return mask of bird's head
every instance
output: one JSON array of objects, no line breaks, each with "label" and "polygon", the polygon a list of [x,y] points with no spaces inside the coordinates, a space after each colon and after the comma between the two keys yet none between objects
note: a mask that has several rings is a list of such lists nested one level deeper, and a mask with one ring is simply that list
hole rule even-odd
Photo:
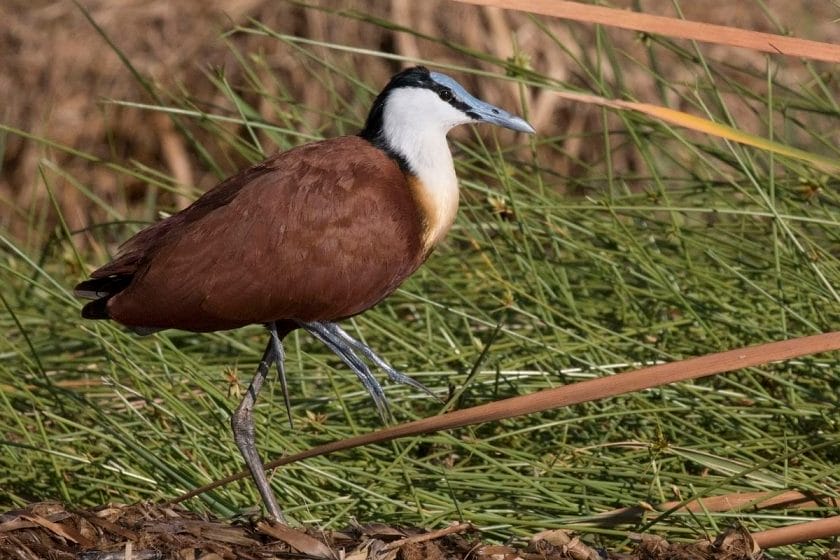
[{"label": "bird's head", "polygon": [[454,79],[444,74],[433,72],[421,66],[406,69],[393,76],[389,82],[375,100],[361,135],[384,149],[394,149],[399,153],[401,145],[394,145],[406,141],[406,135],[418,139],[431,135],[439,135],[442,139],[450,129],[461,124],[476,123],[488,123],[521,132],[534,133],[535,129],[523,119],[473,96]]}]

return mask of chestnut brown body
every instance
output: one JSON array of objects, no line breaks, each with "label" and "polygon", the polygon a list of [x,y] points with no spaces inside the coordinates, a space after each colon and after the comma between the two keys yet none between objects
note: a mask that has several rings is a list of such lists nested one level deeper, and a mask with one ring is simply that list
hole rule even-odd
[{"label": "chestnut brown body", "polygon": [[76,287],[80,291],[99,291],[106,297],[88,304],[83,315],[90,318],[107,318],[143,330],[173,328],[192,331],[213,331],[276,321],[334,321],[363,312],[391,293],[425,261],[424,219],[417,201],[415,178],[406,175],[392,158],[362,137],[337,138],[309,144],[276,155],[227,179],[182,211],[143,230],[126,243],[115,260],[95,271],[89,280]]}]

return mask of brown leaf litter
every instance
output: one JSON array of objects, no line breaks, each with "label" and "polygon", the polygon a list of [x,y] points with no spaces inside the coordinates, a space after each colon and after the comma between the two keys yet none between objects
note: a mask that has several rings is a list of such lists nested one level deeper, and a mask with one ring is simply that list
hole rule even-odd
[{"label": "brown leaf litter", "polygon": [[[103,506],[88,510],[69,509],[55,502],[43,502],[0,515],[0,559],[150,560],[155,559],[202,560],[242,559],[429,560],[459,559],[491,560],[761,560],[763,555],[748,532],[736,529],[723,534],[715,540],[684,544],[669,543],[662,538],[648,535],[634,536],[637,546],[631,554],[617,553],[594,549],[566,531],[552,530],[538,533],[528,543],[505,545],[481,543],[478,529],[467,523],[456,523],[435,531],[413,528],[402,528],[381,524],[355,525],[343,531],[322,531],[312,528],[298,529],[268,522],[242,523],[211,519],[178,507],[164,507],[147,504]],[[828,553],[825,560],[838,558]]]}]

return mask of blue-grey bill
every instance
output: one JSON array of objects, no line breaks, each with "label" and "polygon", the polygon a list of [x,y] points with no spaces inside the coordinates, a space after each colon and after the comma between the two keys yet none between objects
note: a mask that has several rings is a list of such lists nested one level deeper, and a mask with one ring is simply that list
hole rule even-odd
[{"label": "blue-grey bill", "polygon": [[496,108],[499,112],[499,114],[481,115],[482,121],[494,124],[520,132],[531,134],[535,134],[536,132],[534,128],[526,121],[520,117],[506,113],[500,109]]},{"label": "blue-grey bill", "polygon": [[485,102],[473,96],[455,80],[447,75],[432,71],[431,78],[435,81],[450,88],[458,99],[469,107],[469,113],[474,114],[476,122],[484,122],[500,126],[520,132],[535,134],[535,129],[526,121],[520,117],[513,115],[502,109]]}]

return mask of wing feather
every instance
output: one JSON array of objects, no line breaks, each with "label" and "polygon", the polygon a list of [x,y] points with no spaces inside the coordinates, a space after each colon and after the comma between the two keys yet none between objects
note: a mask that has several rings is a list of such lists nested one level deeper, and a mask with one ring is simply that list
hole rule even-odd
[{"label": "wing feather", "polygon": [[422,219],[404,174],[392,159],[360,137],[345,137],[307,145],[285,152],[220,184],[184,211],[141,232],[126,244],[122,255],[92,275],[101,278],[131,273],[131,283],[107,302],[110,317],[129,326],[194,330],[218,330],[277,320],[335,320],[352,316],[374,305],[390,293],[424,261]]}]

